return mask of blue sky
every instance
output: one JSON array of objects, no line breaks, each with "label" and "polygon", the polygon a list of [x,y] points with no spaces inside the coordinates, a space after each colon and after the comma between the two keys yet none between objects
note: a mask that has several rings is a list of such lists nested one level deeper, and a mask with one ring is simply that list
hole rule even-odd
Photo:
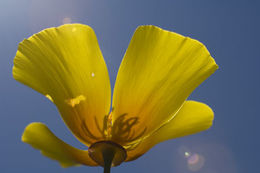
[{"label": "blue sky", "polygon": [[[129,1],[115,0],[1,0],[0,4],[0,97],[0,106],[1,110],[0,123],[0,170],[4,173],[26,172],[31,173],[52,172],[61,173],[102,172],[101,168],[80,167],[63,169],[57,163],[42,156],[38,151],[33,149],[28,145],[21,142],[20,138],[24,128],[31,122],[38,121],[46,123],[54,133],[62,139],[72,145],[81,148],[85,147],[74,138],[61,119],[54,105],[38,93],[14,80],[11,74],[14,56],[19,42],[37,32],[48,27],[60,26],[65,20],[90,25],[95,31],[110,74],[111,85],[113,86],[120,63],[133,33],[137,26],[145,24],[151,24],[197,39],[205,44],[219,66],[219,70],[215,73],[193,92],[189,99],[205,102],[212,107],[215,113],[214,124],[210,130],[194,135],[165,142],[158,145],[136,161],[124,163],[118,167],[112,169],[112,173],[123,172],[174,172],[189,173],[193,172],[206,173],[232,173],[259,172],[259,148],[260,144],[259,133],[259,124],[260,118],[258,110],[259,106],[260,70],[260,49],[259,45],[260,35],[260,3],[256,0],[231,0],[227,1],[213,0],[133,0]],[[193,158],[184,155],[189,153]]]}]

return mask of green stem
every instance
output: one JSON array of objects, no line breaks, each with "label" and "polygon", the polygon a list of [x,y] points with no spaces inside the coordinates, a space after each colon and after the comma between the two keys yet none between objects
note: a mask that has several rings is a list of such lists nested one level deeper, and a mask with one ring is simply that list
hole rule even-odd
[{"label": "green stem", "polygon": [[114,159],[115,154],[115,150],[114,150],[110,148],[111,149],[107,149],[102,152],[104,161],[104,173],[110,173],[110,171],[113,159]]},{"label": "green stem", "polygon": [[112,164],[108,165],[110,164],[105,164],[104,169],[104,173],[110,173],[111,165]]},{"label": "green stem", "polygon": [[126,159],[127,155],[127,154],[124,148],[120,145],[114,142],[110,141],[99,141],[95,143],[94,143],[89,147],[88,152],[89,156],[99,165],[104,167],[104,173],[110,173],[111,166],[117,166],[119,165]]}]

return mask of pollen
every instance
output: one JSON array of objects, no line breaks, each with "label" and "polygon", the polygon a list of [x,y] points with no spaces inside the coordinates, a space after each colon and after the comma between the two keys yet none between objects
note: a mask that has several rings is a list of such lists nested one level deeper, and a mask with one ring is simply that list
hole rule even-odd
[{"label": "pollen", "polygon": [[65,100],[66,103],[72,107],[74,107],[79,104],[81,104],[79,103],[87,99],[84,97],[86,96],[80,95],[74,98]]}]

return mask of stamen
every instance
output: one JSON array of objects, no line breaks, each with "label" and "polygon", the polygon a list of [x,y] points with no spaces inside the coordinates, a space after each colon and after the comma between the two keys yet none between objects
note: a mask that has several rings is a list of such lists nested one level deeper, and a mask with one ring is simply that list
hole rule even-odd
[{"label": "stamen", "polygon": [[47,99],[48,98],[52,103],[53,101],[52,97],[48,94],[45,95]]}]

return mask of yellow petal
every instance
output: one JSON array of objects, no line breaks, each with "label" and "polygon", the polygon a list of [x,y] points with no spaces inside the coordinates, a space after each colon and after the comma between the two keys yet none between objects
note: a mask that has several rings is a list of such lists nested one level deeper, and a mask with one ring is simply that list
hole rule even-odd
[{"label": "yellow petal", "polygon": [[47,126],[41,123],[30,123],[26,128],[24,132],[22,137],[22,141],[29,144],[36,149],[40,150],[43,155],[50,158],[58,161],[62,167],[76,166],[82,164],[90,166],[97,166],[97,164],[89,157],[88,152],[87,150],[80,150],[73,147],[65,143],[54,135],[48,128]]},{"label": "yellow petal", "polygon": [[78,24],[68,24],[55,28],[50,28],[42,31],[23,41],[19,45],[18,50],[14,60],[13,75],[15,79],[32,88],[41,93],[56,104],[65,122],[75,135],[83,142],[88,145],[97,140],[104,138],[103,122],[110,109],[111,93],[109,77],[105,63],[101,52],[94,32],[89,26]]},{"label": "yellow petal", "polygon": [[197,133],[204,130],[208,129],[212,124],[214,116],[214,114],[210,107],[205,104],[199,102],[193,101],[185,101],[185,102],[182,107],[173,119],[147,138],[134,149],[130,151],[127,152],[128,156],[127,161],[130,161],[136,159],[145,153],[151,148],[155,145],[159,143],[167,140]]},{"label": "yellow petal", "polygon": [[215,71],[218,67],[206,48],[203,44],[195,40],[172,32],[166,31],[154,26],[140,26],[135,32],[120,67],[116,81],[113,98],[113,126],[112,135],[114,140],[124,145],[146,136],[147,136],[172,119],[183,103],[193,90]]}]

